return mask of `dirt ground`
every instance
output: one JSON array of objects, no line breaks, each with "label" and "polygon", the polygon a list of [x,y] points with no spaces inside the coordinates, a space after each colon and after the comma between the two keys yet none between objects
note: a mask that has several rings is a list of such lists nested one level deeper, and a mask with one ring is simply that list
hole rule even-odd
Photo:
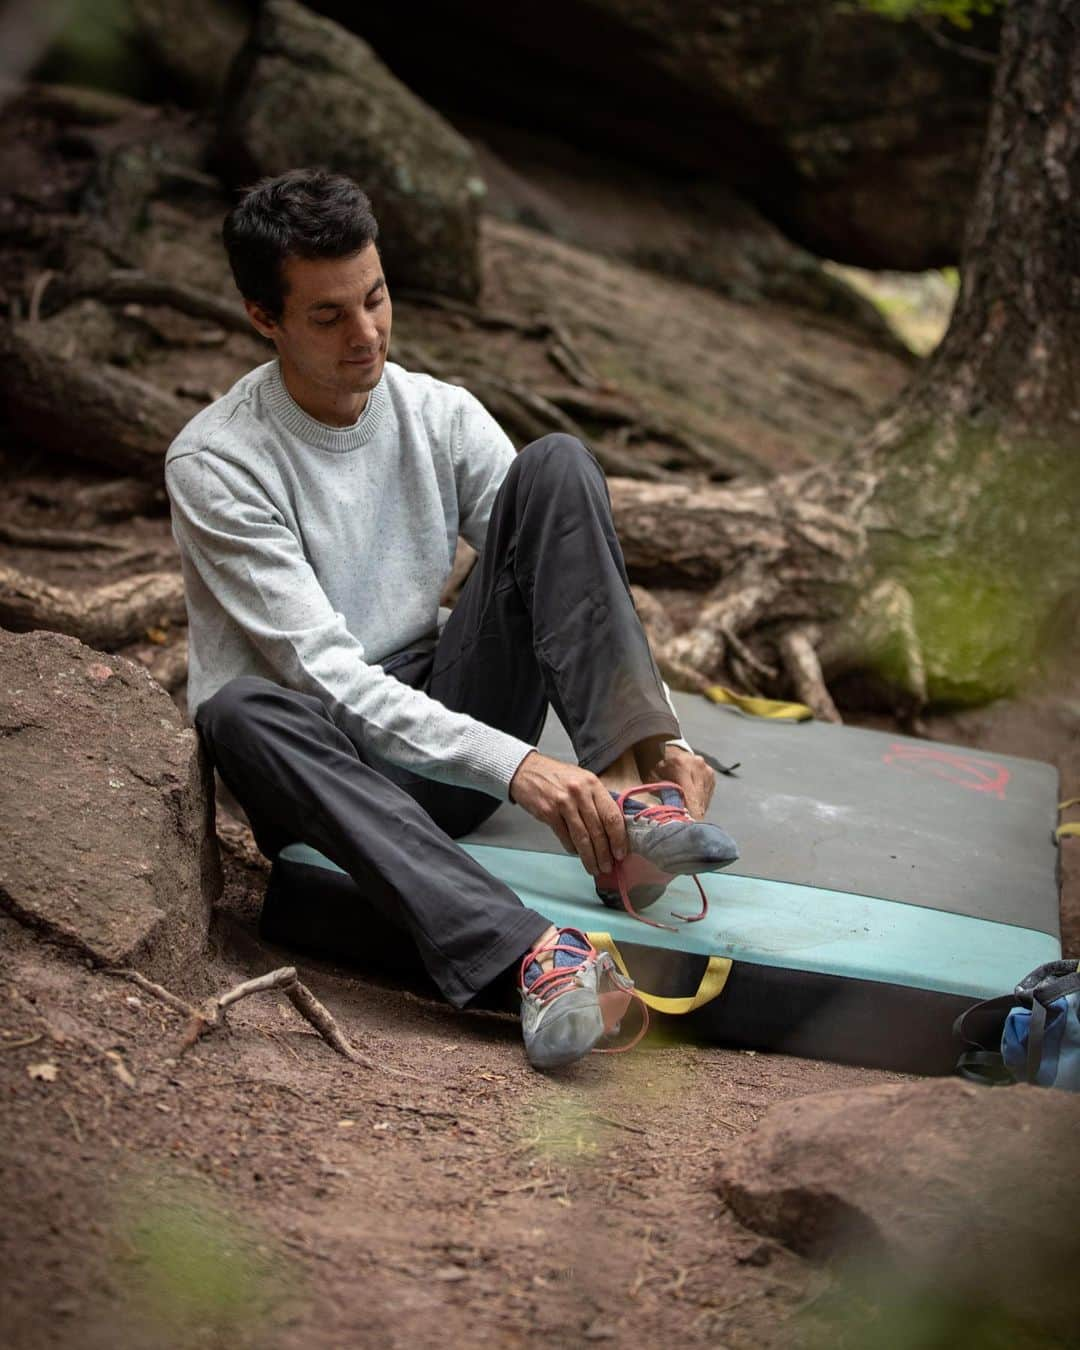
[{"label": "dirt ground", "polygon": [[[0,1063],[5,1339],[10,1346],[301,1346],[523,1344],[537,1334],[554,1343],[769,1345],[821,1286],[822,1276],[772,1242],[748,1233],[725,1211],[711,1188],[715,1161],[775,1100],[893,1077],[847,1067],[674,1043],[659,1034],[629,1056],[597,1056],[558,1077],[543,1078],[526,1067],[514,1018],[454,1012],[407,990],[304,963],[303,975],[380,1067],[373,1072],[342,1062],[277,998],[265,996],[238,1004],[229,1029],[177,1057],[184,1019],[126,982],[70,964],[5,920],[0,1003]],[[253,970],[287,961],[288,954],[262,949],[234,917],[220,923],[221,949],[200,974],[199,984],[221,990]],[[230,861],[227,905],[247,907],[260,877]]]},{"label": "dirt ground", "polygon": [[[526,1067],[514,1018],[452,1011],[400,983],[303,959],[300,972],[379,1067],[370,1071],[337,1058],[277,995],[244,1000],[230,1016],[230,1026],[180,1056],[183,1018],[121,979],[89,969],[0,914],[0,1285],[5,1343],[14,1347],[300,1347],[559,1344],[785,1346],[819,1344],[808,1321],[830,1277],[734,1220],[712,1190],[717,1159],[778,1100],[896,1078],[870,1070],[677,1042],[661,1027],[628,1056],[596,1056],[560,1076],[542,1077]],[[545,306],[573,327],[584,355],[613,383],[703,435],[722,427],[734,450],[773,470],[828,456],[869,421],[909,374],[900,362],[822,324],[734,304],[642,273],[629,291],[626,269],[506,226],[491,226],[487,302],[525,315]],[[982,711],[928,719],[929,736],[1057,762],[1065,796],[1080,794],[1080,677],[1068,677]],[[214,925],[215,946],[180,994],[200,998],[295,957],[260,944],[254,924],[266,875],[234,849],[225,853],[226,890]],[[73,508],[74,492],[108,475],[0,445],[0,523],[80,529],[102,526]],[[8,547],[4,561],[60,585],[89,584],[176,561],[167,519],[160,511],[101,529],[131,544],[132,557]],[[398,321],[405,340],[469,367],[479,340],[519,379],[551,380],[542,350],[402,305]],[[233,336],[211,354],[198,345],[153,348],[143,369],[192,392],[192,411],[262,356],[254,341]],[[1080,951],[1080,840],[1063,845],[1066,948]],[[176,629],[153,635],[133,656],[184,640]]]},{"label": "dirt ground", "polygon": [[[724,1150],[781,1099],[898,1079],[898,1074],[679,1042],[662,1026],[627,1056],[596,1056],[559,1075],[544,1077],[527,1068],[513,1017],[455,1012],[399,981],[302,959],[300,973],[379,1067],[366,1070],[336,1057],[278,995],[244,1000],[230,1015],[230,1028],[179,1054],[185,1019],[124,980],[92,971],[0,917],[0,1182],[5,1200],[0,1230],[7,1343],[16,1346],[144,1347],[521,1345],[538,1334],[553,1344],[818,1346],[813,1310],[832,1283],[830,1274],[742,1227],[717,1199],[712,1180]],[[931,736],[1056,761],[1071,796],[1080,780],[1080,677],[1011,703],[930,720]],[[182,994],[199,997],[296,958],[261,942],[255,928],[266,873],[244,834],[224,818],[226,887],[215,922],[213,950]],[[1073,840],[1063,845],[1065,950],[1080,951],[1080,866]]]}]

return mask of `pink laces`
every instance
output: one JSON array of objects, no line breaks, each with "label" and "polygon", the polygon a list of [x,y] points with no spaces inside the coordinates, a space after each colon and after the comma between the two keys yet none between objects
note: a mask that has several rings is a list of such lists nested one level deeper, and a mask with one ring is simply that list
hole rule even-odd
[{"label": "pink laces", "polygon": [[[559,937],[553,942],[532,949],[523,957],[519,971],[519,986],[530,994],[536,994],[542,1004],[546,1004],[576,984],[576,976],[587,962],[595,960],[600,964],[602,978],[606,977],[612,987],[598,994],[606,1035],[617,1031],[623,1015],[631,1002],[637,1003],[641,1012],[641,1023],[633,1038],[621,1045],[609,1047],[593,1047],[592,1053],[610,1054],[623,1053],[635,1047],[646,1034],[649,1024],[648,1007],[634,988],[632,982],[623,977],[608,954],[598,952],[582,933],[573,945],[563,943],[561,930]],[[529,985],[525,984],[525,973],[529,965],[539,956],[550,952],[554,963],[554,953],[560,951],[581,957],[575,964],[543,970]],[[577,944],[584,939],[586,951]]]},{"label": "pink laces", "polygon": [[[668,884],[673,878],[638,855],[631,854],[622,861],[614,860],[612,873],[625,911],[641,923],[669,931],[678,931],[675,925],[663,923],[640,914],[634,909],[629,897],[629,889],[640,884]],[[663,789],[671,789],[678,792],[684,803],[680,806],[660,802],[646,806],[640,811],[633,814],[633,820],[641,819],[663,824],[679,821],[693,823],[694,819],[685,807],[685,796],[679,784],[666,781],[636,786],[620,793],[616,799],[617,806],[623,812],[626,799],[641,793],[656,793]],[[698,914],[687,915],[673,910],[670,916],[684,923],[698,922],[706,917],[708,910],[708,900],[700,879],[694,873],[693,878],[701,897],[702,907]]]}]

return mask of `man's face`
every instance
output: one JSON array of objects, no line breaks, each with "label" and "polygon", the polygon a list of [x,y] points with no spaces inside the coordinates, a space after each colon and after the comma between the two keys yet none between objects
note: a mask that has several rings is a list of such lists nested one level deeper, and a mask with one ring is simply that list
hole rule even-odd
[{"label": "man's face", "polygon": [[245,300],[245,306],[257,329],[274,342],[284,369],[306,388],[344,404],[372,390],[380,379],[387,356],[391,330],[392,308],[376,246],[372,243],[353,256],[339,259],[287,258],[283,265],[284,309],[276,323],[261,308]]}]

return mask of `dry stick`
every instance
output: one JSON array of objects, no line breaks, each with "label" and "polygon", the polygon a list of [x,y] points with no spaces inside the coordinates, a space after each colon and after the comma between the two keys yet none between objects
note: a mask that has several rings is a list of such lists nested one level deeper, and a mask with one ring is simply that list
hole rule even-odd
[{"label": "dry stick", "polygon": [[161,985],[150,980],[139,971],[129,968],[108,968],[103,971],[104,974],[128,980],[182,1014],[190,1018],[197,1015],[196,1010],[191,1004],[175,995]]},{"label": "dry stick", "polygon": [[[199,1010],[136,971],[128,969],[113,969],[105,972],[128,979],[176,1010],[186,1015],[189,1021],[181,1047],[181,1053],[195,1044],[198,1039],[223,1025],[226,1010],[240,999],[253,994],[277,989],[285,993],[293,1005],[335,1051],[351,1062],[370,1069],[376,1069],[374,1061],[354,1049],[341,1032],[329,1010],[299,981],[295,967],[284,967],[241,983],[217,998],[210,998]],[[396,1073],[384,1066],[386,1072]]]}]

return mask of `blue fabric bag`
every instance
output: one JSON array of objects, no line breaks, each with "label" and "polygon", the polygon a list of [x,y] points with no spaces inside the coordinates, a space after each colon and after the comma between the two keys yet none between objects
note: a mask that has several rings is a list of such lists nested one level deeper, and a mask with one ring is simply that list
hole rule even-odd
[{"label": "blue fabric bag", "polygon": [[1080,1092],[1080,963],[1072,959],[1045,963],[1023,979],[1012,994],[978,1003],[957,1018],[954,1029],[965,1045],[958,1064],[959,1073],[973,1080],[998,1086],[1019,1082]]}]

